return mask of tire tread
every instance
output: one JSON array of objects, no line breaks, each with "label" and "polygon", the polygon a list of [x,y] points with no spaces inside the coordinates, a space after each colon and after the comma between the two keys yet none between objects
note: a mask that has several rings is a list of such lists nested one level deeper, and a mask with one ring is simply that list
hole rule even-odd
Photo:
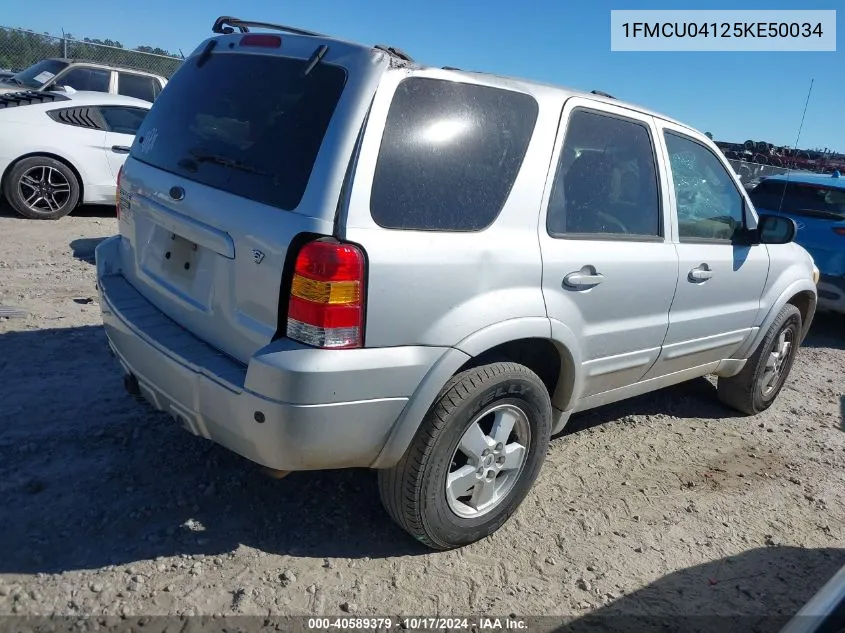
[{"label": "tire tread", "polygon": [[420,501],[424,478],[420,476],[442,430],[448,423],[452,413],[468,399],[491,382],[507,374],[512,374],[542,384],[538,376],[527,367],[513,362],[498,362],[492,364],[470,369],[456,375],[446,383],[432,407],[424,418],[412,442],[399,462],[391,468],[379,470],[378,477],[379,492],[384,506],[390,517],[402,528],[427,547],[440,550],[452,548],[450,544],[439,542],[426,527]]},{"label": "tire tread", "polygon": [[[748,360],[742,371],[734,377],[719,377],[717,384],[717,394],[719,399],[723,404],[748,415],[754,415],[762,411],[755,403],[755,386],[759,371],[762,354],[771,347],[774,339],[779,333],[784,325],[790,318],[797,317],[799,325],[799,332],[801,328],[801,314],[798,308],[791,304],[786,304],[780,311],[760,344]],[[796,340],[793,345],[798,346],[800,341]]]}]

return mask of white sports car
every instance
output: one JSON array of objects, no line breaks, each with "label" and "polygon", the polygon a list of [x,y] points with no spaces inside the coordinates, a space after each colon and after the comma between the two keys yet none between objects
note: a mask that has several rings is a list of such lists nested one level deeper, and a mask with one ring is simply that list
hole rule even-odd
[{"label": "white sports car", "polygon": [[118,172],[125,161],[137,130],[151,107],[151,103],[135,98],[96,92],[18,92],[0,94],[0,187],[10,205],[22,216],[34,219],[58,219],[68,214],[79,204],[114,204]]}]

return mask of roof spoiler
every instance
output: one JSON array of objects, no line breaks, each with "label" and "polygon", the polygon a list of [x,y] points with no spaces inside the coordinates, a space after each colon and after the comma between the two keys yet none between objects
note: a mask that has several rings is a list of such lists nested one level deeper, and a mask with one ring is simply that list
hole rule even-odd
[{"label": "roof spoiler", "polygon": [[221,16],[215,20],[212,31],[218,34],[233,34],[237,28],[240,33],[247,33],[251,27],[286,32],[299,35],[318,37],[325,37],[324,35],[314,32],[284,25],[271,23],[248,21],[228,16]]},{"label": "roof spoiler", "polygon": [[[214,33],[227,35],[234,33],[236,29],[241,33],[246,33],[250,32],[250,28],[254,28],[278,31],[298,35],[314,37],[329,37],[325,35],[311,31],[285,25],[272,23],[249,21],[229,16],[221,16],[215,20],[212,29]],[[394,47],[383,45],[377,45],[373,47],[383,51],[393,56],[408,62],[413,62],[412,58],[401,50]]]}]

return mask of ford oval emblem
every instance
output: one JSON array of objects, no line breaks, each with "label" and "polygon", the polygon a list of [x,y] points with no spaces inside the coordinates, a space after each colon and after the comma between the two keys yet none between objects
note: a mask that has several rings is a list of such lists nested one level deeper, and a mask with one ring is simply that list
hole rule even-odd
[{"label": "ford oval emblem", "polygon": [[169,194],[171,198],[178,201],[183,200],[185,196],[185,192],[183,188],[175,186],[169,190]]}]

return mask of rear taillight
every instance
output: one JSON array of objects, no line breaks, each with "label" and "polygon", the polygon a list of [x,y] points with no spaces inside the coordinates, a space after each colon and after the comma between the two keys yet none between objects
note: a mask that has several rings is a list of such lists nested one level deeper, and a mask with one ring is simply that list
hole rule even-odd
[{"label": "rear taillight", "polygon": [[315,241],[305,244],[298,253],[291,285],[286,332],[289,338],[317,347],[339,349],[357,348],[363,346],[364,314],[364,287],[365,263],[363,251],[356,246],[332,241]]},{"label": "rear taillight", "polygon": [[116,212],[116,216],[119,221],[120,218],[120,206],[121,194],[120,189],[124,166],[122,164],[117,175],[116,185],[115,200]]},{"label": "rear taillight", "polygon": [[833,231],[839,235],[844,236],[845,236],[845,226],[839,226],[837,227],[833,227]]}]

